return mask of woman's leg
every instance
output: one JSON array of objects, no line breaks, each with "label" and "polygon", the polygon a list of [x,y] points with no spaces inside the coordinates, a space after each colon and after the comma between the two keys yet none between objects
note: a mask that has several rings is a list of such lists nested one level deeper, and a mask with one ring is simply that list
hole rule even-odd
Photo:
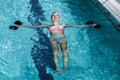
[{"label": "woman's leg", "polygon": [[64,70],[67,71],[68,67],[68,57],[67,44],[66,38],[62,38],[64,39],[61,39],[60,44],[63,56],[63,62]]},{"label": "woman's leg", "polygon": [[56,71],[60,72],[60,69],[58,63],[59,65],[58,60],[58,43],[55,41],[50,40],[53,50],[54,57],[54,61],[56,66]]}]

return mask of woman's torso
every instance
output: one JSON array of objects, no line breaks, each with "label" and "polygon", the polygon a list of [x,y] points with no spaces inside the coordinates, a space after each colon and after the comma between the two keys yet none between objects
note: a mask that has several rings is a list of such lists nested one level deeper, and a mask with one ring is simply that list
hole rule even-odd
[{"label": "woman's torso", "polygon": [[52,37],[63,36],[64,34],[64,26],[62,25],[58,26],[50,26],[49,29],[51,36]]}]

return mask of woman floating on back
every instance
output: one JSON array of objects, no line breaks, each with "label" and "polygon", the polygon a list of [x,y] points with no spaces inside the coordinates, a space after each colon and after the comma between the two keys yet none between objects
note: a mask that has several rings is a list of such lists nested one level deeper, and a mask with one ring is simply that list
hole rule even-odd
[{"label": "woman floating on back", "polygon": [[51,34],[50,38],[50,42],[53,50],[54,60],[56,67],[56,68],[55,72],[60,74],[62,73],[60,67],[59,69],[58,54],[59,50],[58,49],[58,44],[60,44],[60,48],[62,52],[62,56],[63,60],[64,71],[67,71],[68,69],[68,53],[67,46],[67,42],[66,38],[64,34],[64,28],[70,27],[77,28],[81,28],[85,27],[92,26],[95,28],[99,28],[102,26],[97,24],[96,24],[92,21],[85,22],[87,23],[84,25],[80,25],[76,26],[72,25],[68,25],[64,24],[65,25],[59,25],[60,17],[58,13],[57,12],[53,12],[51,16],[51,18],[52,24],[48,25],[33,26],[25,26],[21,24],[23,23],[19,21],[15,21],[14,25],[15,23],[15,25],[8,27],[11,29],[16,30],[21,26],[27,27],[30,28],[41,28],[43,27],[48,28],[49,32],[50,30],[50,36]]}]

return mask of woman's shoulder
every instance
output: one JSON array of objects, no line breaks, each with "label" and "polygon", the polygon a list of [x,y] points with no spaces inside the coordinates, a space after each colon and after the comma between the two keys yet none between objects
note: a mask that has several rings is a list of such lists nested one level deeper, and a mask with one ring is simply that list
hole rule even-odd
[{"label": "woman's shoulder", "polygon": [[63,25],[58,25],[61,27],[65,27],[65,24],[61,24]]}]

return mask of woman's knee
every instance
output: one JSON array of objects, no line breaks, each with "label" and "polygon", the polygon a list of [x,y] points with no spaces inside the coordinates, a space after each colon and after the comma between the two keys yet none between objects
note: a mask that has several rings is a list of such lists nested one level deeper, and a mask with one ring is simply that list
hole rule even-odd
[{"label": "woman's knee", "polygon": [[56,52],[58,52],[58,48],[57,47],[53,47],[53,51]]},{"label": "woman's knee", "polygon": [[62,49],[63,57],[67,57],[68,56],[68,52],[66,48],[65,50],[63,50]]},{"label": "woman's knee", "polygon": [[68,60],[68,53],[66,52],[67,53],[63,53],[63,58],[64,62],[67,62]]},{"label": "woman's knee", "polygon": [[66,46],[62,46],[61,48],[63,53],[67,53],[67,47]]}]

